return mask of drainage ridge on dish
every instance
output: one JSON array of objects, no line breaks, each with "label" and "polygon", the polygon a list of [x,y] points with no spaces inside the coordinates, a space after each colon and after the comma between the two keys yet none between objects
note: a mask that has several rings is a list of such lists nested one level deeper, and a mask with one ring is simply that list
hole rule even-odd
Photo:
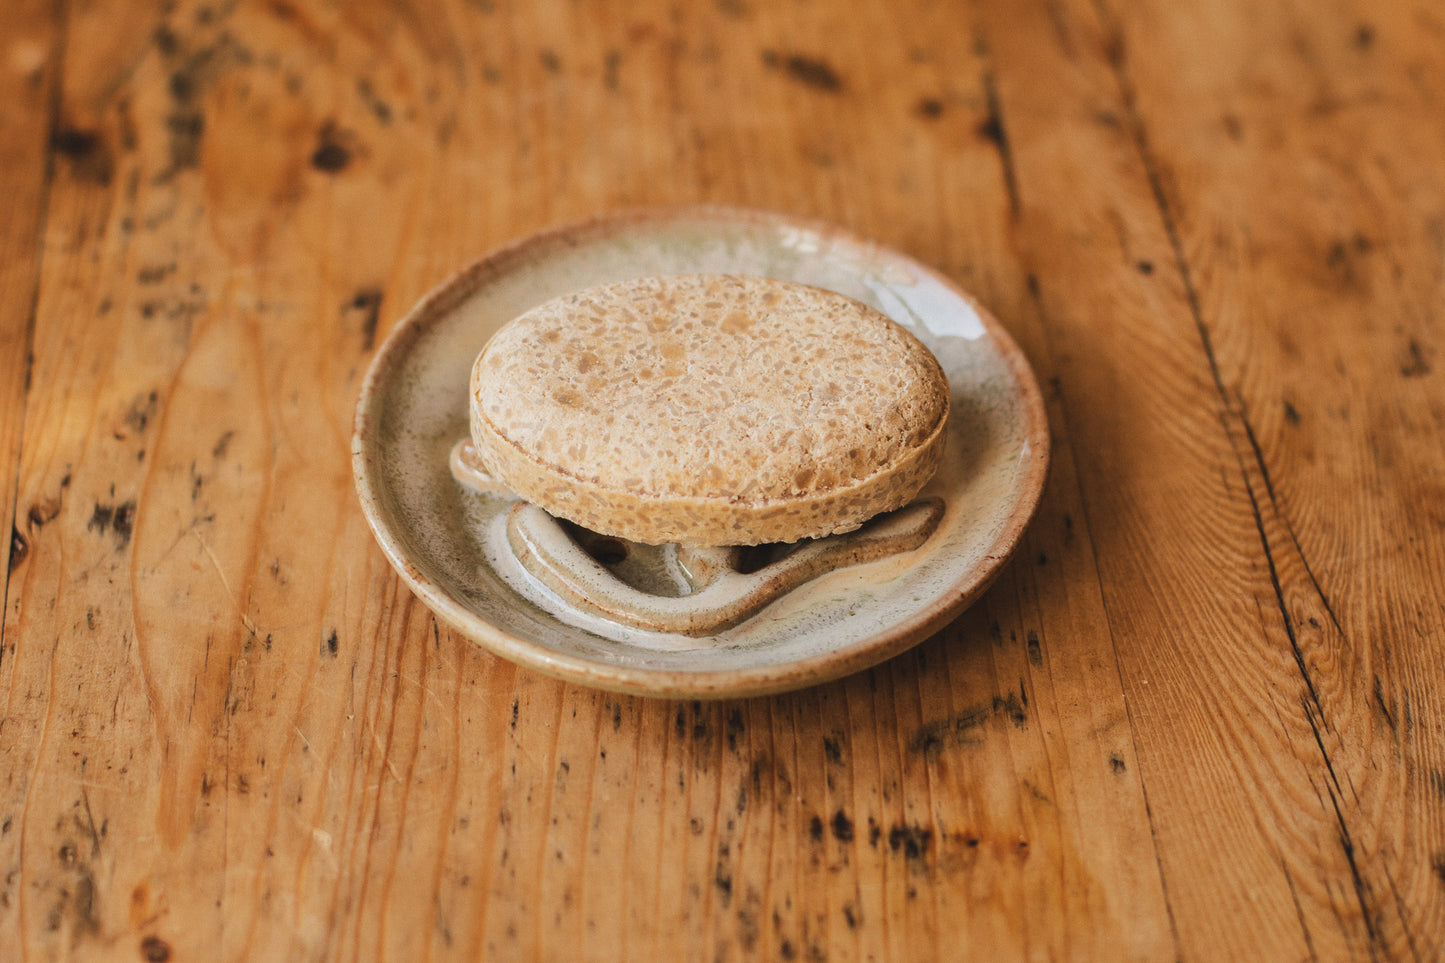
[{"label": "drainage ridge on dish", "polygon": [[[713,547],[671,543],[655,546],[599,534],[552,516],[536,505],[520,500],[508,512],[507,542],[521,567],[566,605],[637,628],[696,637],[707,636],[745,621],[788,592],[826,572],[877,560],[921,547],[936,528],[945,510],[941,498],[925,498],[873,518],[853,532],[797,542],[754,546]],[[455,479],[466,487],[492,494],[508,494],[486,471],[469,439],[453,447],[449,462]]]}]

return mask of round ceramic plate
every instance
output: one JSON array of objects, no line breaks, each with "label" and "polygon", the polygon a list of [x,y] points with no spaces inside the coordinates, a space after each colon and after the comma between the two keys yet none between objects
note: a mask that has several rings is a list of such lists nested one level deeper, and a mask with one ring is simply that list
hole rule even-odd
[{"label": "round ceramic plate", "polygon": [[[754,211],[698,207],[634,212],[549,230],[493,253],[431,292],[402,320],[377,352],[360,395],[352,458],[361,505],[378,541],[403,580],[440,618],[487,649],[511,661],[569,681],[628,693],[683,698],[747,696],[793,689],[854,672],[897,654],[943,627],[986,588],[1011,553],[1037,504],[1048,464],[1048,430],[1040,392],[1024,358],[997,321],[947,279],[902,255],[825,224]],[[468,433],[468,383],[472,362],[495,329],[535,305],[567,292],[629,277],[693,272],[752,274],[802,282],[843,293],[882,311],[917,335],[937,356],[950,381],[952,406],[945,464],[921,495],[942,497],[946,507],[940,525],[921,547],[892,558],[831,572],[807,582],[739,624],[704,639],[635,629],[574,611],[530,578],[498,538],[510,503],[460,486],[449,472],[448,451]]]}]

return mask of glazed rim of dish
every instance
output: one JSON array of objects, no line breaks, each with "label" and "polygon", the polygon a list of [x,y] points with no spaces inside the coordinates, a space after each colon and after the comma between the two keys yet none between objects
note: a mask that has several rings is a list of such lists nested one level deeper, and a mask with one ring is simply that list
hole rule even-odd
[{"label": "glazed rim of dish", "polygon": [[[503,658],[561,680],[637,695],[681,698],[744,697],[776,693],[845,676],[877,664],[908,649],[946,626],[993,583],[1034,515],[1048,471],[1050,439],[1043,397],[1023,353],[995,317],[951,280],[910,257],[829,222],[752,209],[710,205],[637,208],[555,225],[497,248],[432,289],[397,322],[374,356],[359,394],[352,443],[353,474],[366,522],[397,573],[428,607],[451,626]],[[691,221],[811,231],[828,240],[882,252],[929,276],[973,307],[1019,389],[1026,459],[1016,488],[1017,501],[1007,521],[977,564],[948,593],[869,639],[842,649],[784,663],[692,672],[673,669],[650,669],[604,664],[558,651],[500,630],[457,601],[413,565],[379,510],[381,481],[371,462],[376,453],[369,440],[377,389],[391,378],[410,346],[490,279],[506,275],[516,265],[611,234],[623,227]]]}]

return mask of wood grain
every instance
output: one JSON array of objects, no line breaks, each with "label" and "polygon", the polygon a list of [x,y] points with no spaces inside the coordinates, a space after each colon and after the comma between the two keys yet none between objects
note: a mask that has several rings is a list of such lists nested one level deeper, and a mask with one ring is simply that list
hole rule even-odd
[{"label": "wood grain", "polygon": [[[1445,661],[1445,498],[1438,312],[1445,286],[1445,132],[1440,128],[1445,16],[1403,0],[1271,5],[1042,0],[1013,4],[749,3],[604,5],[447,0],[434,4],[90,0],[12,5],[0,52],[0,477],[12,533],[0,659],[0,959],[1433,959],[1445,952]],[[835,684],[769,699],[682,704],[592,693],[517,669],[442,628],[393,576],[355,506],[348,455],[352,408],[371,351],[418,296],[487,249],[553,222],[636,204],[722,201],[823,217],[900,248],[953,276],[1005,320],[1046,386],[1055,460],[1043,502],[1016,558],[981,602],[915,651]]]},{"label": "wood grain", "polygon": [[[61,26],[53,11],[38,3],[15,6],[10,12],[12,36],[0,74],[0,184],[8,201],[0,207],[0,359],[0,529],[12,529],[5,564],[6,578],[13,566],[22,563],[29,550],[29,530],[46,519],[16,518],[15,501],[20,442],[30,370],[32,337],[42,248],[54,109],[59,73],[56,57]],[[62,137],[54,146],[61,151],[78,146]],[[0,658],[4,653],[4,638],[0,633]]]}]

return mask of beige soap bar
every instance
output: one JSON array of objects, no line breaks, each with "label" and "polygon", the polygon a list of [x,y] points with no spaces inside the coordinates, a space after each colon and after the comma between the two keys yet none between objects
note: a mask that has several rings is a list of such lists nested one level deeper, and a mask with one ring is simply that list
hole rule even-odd
[{"label": "beige soap bar", "polygon": [[599,286],[554,299],[523,314],[500,329],[481,352],[472,371],[470,411],[472,439],[489,470],[518,494],[551,513],[601,533],[649,544],[749,545],[793,540],[854,530],[871,517],[908,503],[935,472],[942,454],[950,391],[939,363],[915,337],[884,315],[851,298],[805,285],[750,276],[683,275],[641,278]]}]

